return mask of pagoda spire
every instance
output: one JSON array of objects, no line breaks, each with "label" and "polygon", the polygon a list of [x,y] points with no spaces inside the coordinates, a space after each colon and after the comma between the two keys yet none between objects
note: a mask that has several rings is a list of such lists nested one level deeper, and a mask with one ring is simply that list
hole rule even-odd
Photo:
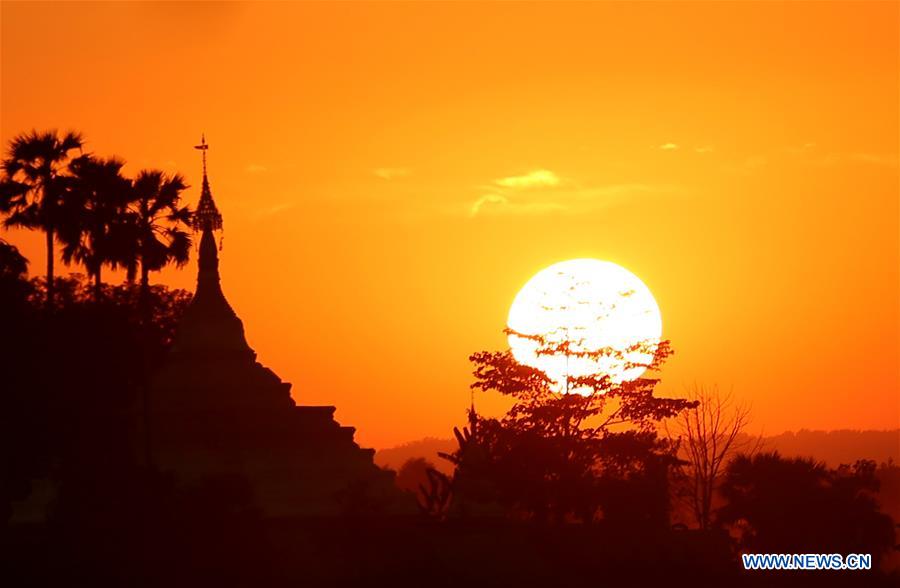
[{"label": "pagoda spire", "polygon": [[209,147],[203,134],[201,138],[201,143],[194,148],[202,151],[203,174],[201,195],[192,220],[192,225],[195,231],[202,231],[199,250],[198,294],[203,290],[219,290],[218,256],[216,250],[215,238],[212,232],[222,229],[223,224],[221,215],[212,197],[207,174],[207,151]]},{"label": "pagoda spire", "polygon": [[203,175],[201,195],[192,220],[193,229],[202,233],[199,246],[197,287],[191,302],[184,314],[173,348],[174,353],[183,355],[253,358],[255,354],[246,342],[242,323],[228,303],[222,291],[220,281],[218,251],[213,231],[222,230],[222,217],[212,197],[207,174],[207,151],[209,147],[203,135],[200,145],[194,146],[203,153]]},{"label": "pagoda spire", "polygon": [[209,146],[205,139],[205,134],[201,134],[201,144],[195,146],[195,149],[201,150],[202,154],[202,160],[203,172],[201,196],[193,220],[193,228],[204,233],[222,229],[223,223],[222,216],[217,208],[212,196],[207,174],[207,153]]}]

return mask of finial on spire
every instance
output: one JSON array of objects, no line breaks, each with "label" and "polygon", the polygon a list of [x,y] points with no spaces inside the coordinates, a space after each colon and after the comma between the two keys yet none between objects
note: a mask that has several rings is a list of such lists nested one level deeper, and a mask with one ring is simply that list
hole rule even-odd
[{"label": "finial on spire", "polygon": [[202,158],[203,174],[205,178],[207,171],[207,167],[206,152],[209,147],[205,139],[205,133],[201,133],[201,143],[193,148],[203,151],[202,152]]},{"label": "finial on spire", "polygon": [[205,134],[201,134],[201,144],[194,147],[202,151],[203,173],[201,196],[192,223],[194,229],[200,231],[210,231],[222,229],[222,217],[218,210],[212,197],[207,175],[207,150],[210,148],[205,139]]}]

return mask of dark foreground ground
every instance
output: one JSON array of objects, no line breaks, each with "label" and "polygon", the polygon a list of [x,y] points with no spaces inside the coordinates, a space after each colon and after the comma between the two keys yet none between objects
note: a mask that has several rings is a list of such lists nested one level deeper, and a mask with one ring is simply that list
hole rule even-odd
[{"label": "dark foreground ground", "polygon": [[188,521],[150,521],[139,530],[112,522],[96,525],[17,526],[3,532],[1,586],[420,586],[425,587],[458,586],[625,587],[652,586],[896,586],[897,577],[873,572],[744,572],[730,550],[727,537],[690,531],[638,531],[579,525],[548,527],[492,521],[435,523],[418,519],[385,519],[365,518],[264,520],[250,516]]}]

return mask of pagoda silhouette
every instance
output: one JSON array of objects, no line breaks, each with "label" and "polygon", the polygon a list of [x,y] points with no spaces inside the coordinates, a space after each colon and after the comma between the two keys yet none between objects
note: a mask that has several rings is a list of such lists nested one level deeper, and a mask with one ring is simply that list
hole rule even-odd
[{"label": "pagoda silhouette", "polygon": [[203,153],[203,174],[201,195],[192,226],[201,233],[196,293],[181,319],[169,356],[150,382],[148,397],[148,454],[154,466],[187,482],[220,476],[241,476],[252,486],[256,506],[268,516],[313,515],[333,515],[351,512],[405,510],[404,499],[393,485],[393,473],[379,468],[373,462],[374,450],[360,448],[354,441],[354,427],[341,426],[333,417],[335,406],[297,406],[290,395],[291,386],[257,361],[255,352],[247,343],[242,322],[224,296],[220,283],[218,249],[214,233],[223,229],[222,217],[212,196],[207,173],[206,153],[208,146],[204,138],[198,147]]}]

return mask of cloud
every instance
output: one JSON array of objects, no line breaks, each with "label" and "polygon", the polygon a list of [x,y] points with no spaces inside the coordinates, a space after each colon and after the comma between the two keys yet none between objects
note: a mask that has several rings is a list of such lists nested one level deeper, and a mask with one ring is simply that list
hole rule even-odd
[{"label": "cloud", "polygon": [[680,146],[678,144],[670,142],[668,142],[658,146],[659,150],[670,151],[679,149]]},{"label": "cloud", "polygon": [[627,199],[643,195],[669,194],[679,192],[679,187],[667,185],[632,183],[630,184],[614,184],[590,188],[578,187],[563,188],[536,193],[530,192],[501,193],[495,192],[485,194],[469,205],[468,210],[470,217],[487,214],[496,215],[530,215],[550,213],[586,213],[606,208]]},{"label": "cloud", "polygon": [[509,200],[504,196],[496,194],[487,194],[482,196],[470,206],[470,216],[474,216],[478,214],[485,205],[509,205]]},{"label": "cloud", "polygon": [[245,172],[253,174],[262,173],[268,171],[266,167],[260,164],[250,163],[245,168]]},{"label": "cloud", "polygon": [[896,168],[900,163],[897,153],[852,152],[822,152],[815,143],[808,142],[798,146],[792,146],[773,151],[767,154],[760,154],[747,157],[741,161],[731,163],[724,168],[728,171],[745,174],[757,171],[766,166],[791,165],[809,165],[825,167],[854,165]]},{"label": "cloud", "polygon": [[694,149],[695,152],[703,154],[704,153],[709,153],[714,151],[714,147],[712,146],[699,146]]},{"label": "cloud", "polygon": [[859,164],[894,168],[898,166],[898,155],[889,153],[853,152],[832,152],[811,160],[810,163],[816,164],[822,166],[830,166],[854,164]]},{"label": "cloud", "polygon": [[388,168],[377,168],[373,170],[373,173],[380,178],[388,181],[394,179],[409,176],[413,171],[409,168],[402,167],[396,168]]},{"label": "cloud", "polygon": [[567,208],[562,203],[547,201],[512,201],[507,197],[497,194],[488,194],[481,197],[469,206],[469,216],[473,217],[480,214],[505,215],[524,215],[563,211]]},{"label": "cloud", "polygon": [[850,153],[845,156],[847,160],[854,162],[885,166],[890,167],[897,167],[898,163],[898,158],[897,154],[860,153]]},{"label": "cloud", "polygon": [[270,207],[256,211],[253,215],[254,220],[257,220],[266,217],[272,216],[290,209],[294,207],[294,203],[287,202],[275,205]]},{"label": "cloud", "polygon": [[494,180],[494,184],[502,187],[522,189],[527,188],[545,187],[558,186],[561,182],[560,178],[552,171],[544,169],[537,169],[522,175],[506,177]]}]

